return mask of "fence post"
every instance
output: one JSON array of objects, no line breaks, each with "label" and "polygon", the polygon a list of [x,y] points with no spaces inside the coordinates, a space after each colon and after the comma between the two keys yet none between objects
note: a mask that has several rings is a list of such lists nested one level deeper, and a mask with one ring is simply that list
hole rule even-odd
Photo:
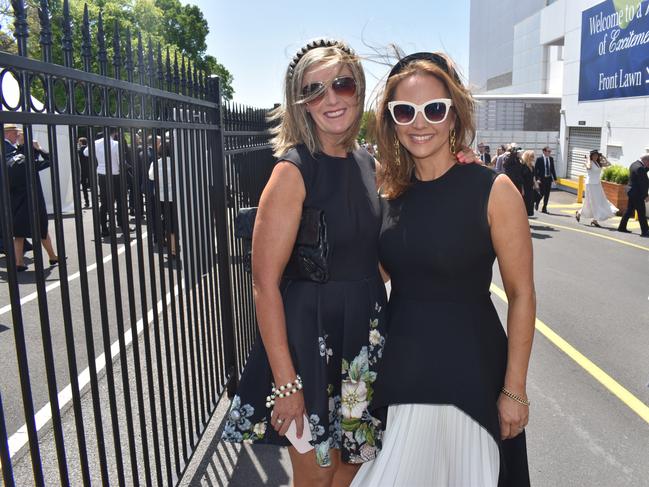
[{"label": "fence post", "polygon": [[225,152],[222,101],[220,82],[219,77],[212,77],[208,79],[209,85],[208,92],[212,102],[217,103],[216,121],[218,125],[218,135],[212,139],[212,154],[213,176],[212,199],[214,207],[217,242],[217,262],[221,293],[219,299],[221,303],[222,319],[222,328],[224,345],[224,359],[228,378],[227,385],[227,393],[230,398],[234,396],[238,382],[238,373],[236,351],[235,326],[231,272],[231,252],[228,235],[227,192],[227,187],[225,179]]}]

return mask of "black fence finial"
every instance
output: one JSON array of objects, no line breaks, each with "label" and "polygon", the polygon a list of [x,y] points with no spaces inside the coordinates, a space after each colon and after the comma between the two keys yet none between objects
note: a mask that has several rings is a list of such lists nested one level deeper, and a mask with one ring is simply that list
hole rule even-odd
[{"label": "black fence finial", "polygon": [[82,37],[81,50],[84,68],[85,71],[90,71],[92,55],[92,49],[89,18],[88,11],[88,7],[85,3],[84,8],[82,27]]},{"label": "black fence finial", "polygon": [[[41,47],[41,57],[44,62],[52,62],[52,32],[49,8],[47,0],[41,0],[38,12],[40,27],[39,43]],[[65,25],[63,25],[64,41],[65,43]],[[65,51],[65,44],[63,44],[64,53]],[[64,8],[64,20],[65,18],[65,6]]]},{"label": "black fence finial", "polygon": [[63,30],[62,47],[64,59],[63,60],[65,66],[72,67],[74,63],[73,56],[73,43],[72,22],[70,12],[69,0],[64,0],[63,7],[62,30]]},{"label": "black fence finial", "polygon": [[25,7],[23,0],[12,0],[11,2],[14,13],[14,36],[17,42],[18,54],[26,57],[28,54],[27,48],[28,28]]},{"label": "black fence finial", "polygon": [[98,17],[97,37],[98,51],[98,57],[100,69],[100,73],[103,77],[107,75],[107,65],[108,61],[107,52],[105,41],[105,35],[103,23],[103,18],[101,10]]},{"label": "black fence finial", "polygon": [[122,63],[121,48],[120,37],[119,24],[117,19],[114,20],[113,37],[112,43],[113,45],[113,60],[112,62],[114,70],[114,76],[117,80],[121,78],[121,71]]}]

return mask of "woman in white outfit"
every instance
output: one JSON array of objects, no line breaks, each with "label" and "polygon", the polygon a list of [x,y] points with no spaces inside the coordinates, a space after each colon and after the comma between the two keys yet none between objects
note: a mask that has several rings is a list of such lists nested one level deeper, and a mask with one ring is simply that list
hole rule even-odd
[{"label": "woman in white outfit", "polygon": [[616,214],[618,210],[605,196],[601,183],[601,172],[603,167],[611,166],[604,156],[596,150],[592,150],[588,159],[585,165],[587,171],[584,201],[582,208],[576,211],[575,217],[579,223],[581,216],[585,218],[591,218],[590,225],[597,227],[601,226],[599,222],[610,218]]}]

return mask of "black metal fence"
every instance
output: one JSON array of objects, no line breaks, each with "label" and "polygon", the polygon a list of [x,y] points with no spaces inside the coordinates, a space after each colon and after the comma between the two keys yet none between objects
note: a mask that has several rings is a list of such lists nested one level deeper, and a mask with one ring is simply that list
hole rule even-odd
[{"label": "black metal fence", "polygon": [[[4,485],[174,485],[179,481],[217,404],[226,390],[233,391],[256,332],[250,282],[241,265],[241,246],[233,237],[233,219],[239,207],[255,205],[274,163],[268,141],[266,111],[222,103],[218,78],[209,78],[181,58],[144,43],[138,33],[134,48],[131,33],[112,25],[112,57],[109,61],[102,16],[91,23],[86,9],[82,26],[71,25],[68,1],[63,2],[62,39],[53,39],[47,1],[40,2],[40,61],[27,57],[28,28],[24,2],[13,0],[17,55],[0,52],[0,121],[5,142],[0,153],[0,229],[5,255],[0,261],[0,463]],[[72,29],[82,30],[81,57],[73,54]],[[52,62],[52,43],[62,44],[63,64]],[[39,241],[47,235],[54,246],[45,255]],[[81,136],[88,140],[87,149],[77,143]],[[33,248],[20,258],[29,239]],[[91,72],[96,58],[100,73]],[[81,189],[88,191],[88,205]]]}]

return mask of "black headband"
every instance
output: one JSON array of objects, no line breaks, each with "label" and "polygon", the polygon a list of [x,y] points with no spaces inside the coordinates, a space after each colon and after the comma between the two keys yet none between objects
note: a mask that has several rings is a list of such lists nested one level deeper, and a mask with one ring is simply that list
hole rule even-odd
[{"label": "black headband", "polygon": [[293,58],[288,68],[288,76],[290,79],[293,75],[294,70],[301,58],[309,51],[317,48],[330,47],[334,47],[339,49],[351,56],[355,54],[353,50],[343,42],[341,41],[323,38],[310,42],[298,51]]},{"label": "black headband", "polygon": [[420,60],[426,60],[431,62],[439,67],[450,76],[452,76],[458,84],[462,85],[460,78],[455,70],[451,73],[446,59],[440,55],[432,52],[420,52],[411,54],[401,59],[394,65],[389,74],[388,78],[396,75],[403,71],[407,66],[413,62]]}]

